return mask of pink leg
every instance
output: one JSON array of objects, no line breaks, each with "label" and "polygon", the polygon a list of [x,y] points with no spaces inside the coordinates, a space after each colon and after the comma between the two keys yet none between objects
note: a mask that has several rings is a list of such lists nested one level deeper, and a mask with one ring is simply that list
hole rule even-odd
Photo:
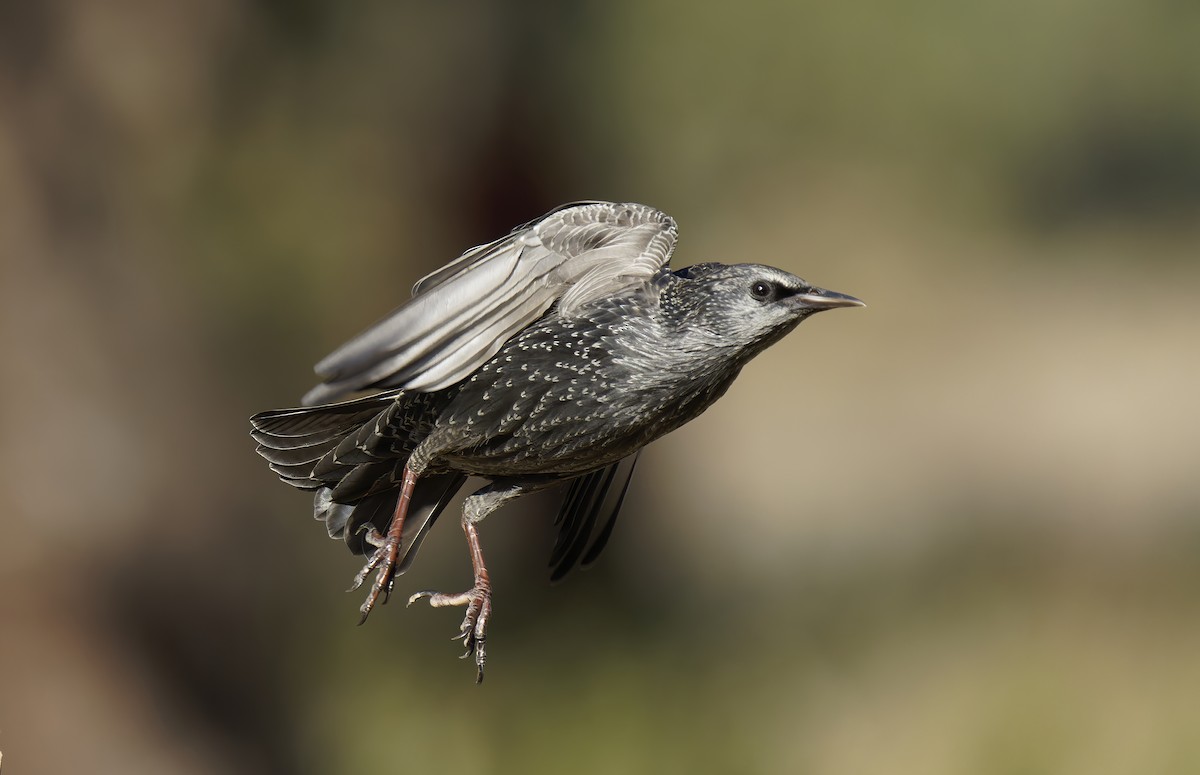
[{"label": "pink leg", "polygon": [[368,536],[368,540],[377,547],[370,559],[355,577],[351,590],[359,588],[372,570],[379,568],[366,600],[360,608],[361,615],[360,624],[366,621],[381,594],[386,603],[394,582],[396,564],[398,560],[403,530],[414,487],[418,477],[405,466],[401,490],[386,536],[380,536],[376,530],[373,536]]}]

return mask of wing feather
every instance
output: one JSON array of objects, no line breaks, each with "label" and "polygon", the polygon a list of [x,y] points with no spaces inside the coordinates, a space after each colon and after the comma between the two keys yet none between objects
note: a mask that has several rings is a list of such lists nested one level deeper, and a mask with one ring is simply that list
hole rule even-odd
[{"label": "wing feather", "polygon": [[[621,509],[640,453],[636,452],[622,460],[580,476],[573,480],[555,522],[559,527],[559,535],[551,554],[549,564],[552,569],[551,582],[558,582],[577,564],[586,569],[597,559],[610,537]],[[604,521],[598,531],[594,529],[601,514],[605,514]]]},{"label": "wing feather", "polygon": [[430,393],[461,381],[498,351],[504,342],[544,314],[557,302],[560,315],[571,316],[589,302],[650,281],[668,262],[676,241],[677,227],[669,216],[645,205],[590,202],[565,206],[501,239],[470,250],[414,285],[414,298],[319,362],[315,370],[324,381],[303,397],[306,405],[329,401],[360,389],[389,387]]}]

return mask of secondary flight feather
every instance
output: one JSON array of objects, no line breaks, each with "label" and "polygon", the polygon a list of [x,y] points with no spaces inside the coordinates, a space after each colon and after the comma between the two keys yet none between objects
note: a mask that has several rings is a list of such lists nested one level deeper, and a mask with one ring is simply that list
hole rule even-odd
[{"label": "secondary flight feather", "polygon": [[304,405],[326,403],[363,389],[397,388],[430,393],[460,382],[488,360],[510,338],[558,304],[559,314],[567,318],[589,302],[647,282],[668,264],[678,234],[674,219],[647,205],[587,201],[562,207],[494,242],[473,248],[451,263],[415,283],[412,299],[320,361],[314,369],[324,381],[304,395]]}]

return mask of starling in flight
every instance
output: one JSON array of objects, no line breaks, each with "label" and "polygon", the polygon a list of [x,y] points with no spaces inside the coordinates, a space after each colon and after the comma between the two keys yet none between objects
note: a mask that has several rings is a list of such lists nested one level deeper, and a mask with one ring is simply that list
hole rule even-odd
[{"label": "starling in flight", "polygon": [[[678,235],[673,218],[640,204],[588,202],[564,206],[494,242],[474,248],[416,283],[411,300],[316,364],[322,382],[303,396],[303,407],[264,412],[250,418],[258,451],[286,484],[315,492],[314,515],[355,553],[369,555],[352,588],[375,574],[361,612],[364,621],[381,596],[386,601],[397,575],[408,569],[429,529],[470,475],[489,482],[464,500],[461,520],[473,566],[474,584],[463,593],[417,592],[408,601],[467,608],[459,633],[482,681],[487,627],[492,607],[490,582],[477,529],[480,521],[510,499],[570,480],[559,516],[560,533],[551,558],[554,579],[595,559],[610,534],[638,453],[644,446],[698,416],[727,390],[744,365],[815,312],[863,304],[853,297],[818,288],[787,272],[764,265],[704,263],[673,271],[667,266]],[[343,400],[358,391],[375,391],[365,397]]]}]

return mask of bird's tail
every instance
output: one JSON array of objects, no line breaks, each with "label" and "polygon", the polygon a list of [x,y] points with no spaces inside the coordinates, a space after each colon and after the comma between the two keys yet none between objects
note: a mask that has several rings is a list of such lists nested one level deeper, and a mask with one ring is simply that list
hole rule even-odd
[{"label": "bird's tail", "polygon": [[250,418],[253,429],[251,435],[258,444],[257,451],[284,482],[301,489],[312,490],[337,484],[360,463],[354,462],[365,457],[376,458],[372,460],[362,459],[363,463],[379,462],[378,457],[369,455],[368,443],[374,433],[374,422],[401,398],[399,390],[355,400],[321,406],[283,409],[259,413]]},{"label": "bird's tail", "polygon": [[[403,419],[421,413],[408,411],[412,402],[423,398],[420,394],[407,396],[401,390],[334,404],[262,412],[250,418],[258,452],[283,481],[302,490],[315,490],[314,517],[324,523],[331,538],[343,538],[354,553],[361,554],[369,550],[364,531],[373,524],[379,532],[386,532],[394,512],[405,462],[418,441],[416,430]],[[466,476],[452,473],[423,476],[415,488],[405,524],[398,573],[408,567],[428,530],[465,480]]]}]

